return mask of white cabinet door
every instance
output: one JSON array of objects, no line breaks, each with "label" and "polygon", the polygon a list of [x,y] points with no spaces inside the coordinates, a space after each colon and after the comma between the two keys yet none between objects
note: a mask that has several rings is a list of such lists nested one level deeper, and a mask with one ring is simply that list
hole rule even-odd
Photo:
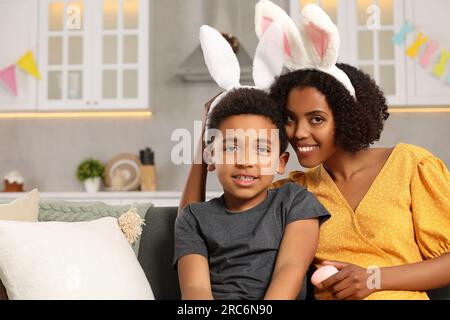
[{"label": "white cabinet door", "polygon": [[405,72],[406,58],[403,49],[395,45],[392,40],[397,30],[402,27],[404,20],[404,5],[403,0],[347,0],[340,3],[346,7],[342,9],[349,11],[347,33],[343,36],[349,38],[349,63],[361,69],[370,75],[382,89],[390,106],[395,105],[402,105],[406,104],[406,90],[405,82],[406,76]]},{"label": "white cabinet door", "polygon": [[149,5],[147,0],[42,0],[40,4],[40,33],[41,63],[44,80],[39,90],[39,110],[78,110],[143,109],[149,107],[148,91],[149,87]]},{"label": "white cabinet door", "polygon": [[[7,67],[16,63],[19,58],[30,50],[36,58],[38,54],[37,47],[37,25],[38,9],[36,0],[0,0],[0,69],[2,70]],[[37,101],[37,86],[38,80],[30,75],[16,68],[17,97],[4,84],[0,84],[0,111],[13,111],[35,110]]]},{"label": "white cabinet door", "polygon": [[102,109],[143,109],[149,107],[148,91],[149,87],[149,1],[143,0],[94,0],[96,5],[94,14],[97,18],[92,41],[93,49],[93,69],[94,105],[98,105]]},{"label": "white cabinet door", "polygon": [[[410,21],[415,30],[407,36],[404,48],[405,52],[415,41],[420,31],[430,39],[420,48],[419,53],[416,58],[407,58],[407,68],[408,104],[413,105],[429,106],[434,105],[450,105],[450,59],[442,76],[436,76],[433,72],[441,57],[443,48],[450,53],[450,33],[447,25],[448,21],[448,15],[450,11],[450,1],[446,0],[405,0],[405,12],[406,20]],[[420,62],[431,41],[432,41],[440,46],[432,56],[431,60],[427,67],[423,67]]]},{"label": "white cabinet door", "polygon": [[41,0],[40,5],[40,34],[39,38],[40,52],[40,63],[43,79],[39,87],[39,110],[64,110],[89,109],[92,95],[90,82],[92,78],[90,74],[91,70],[89,46],[90,46],[89,38],[91,26],[93,19],[89,17],[91,2],[82,0],[76,1],[61,0],[57,1],[49,0]]}]

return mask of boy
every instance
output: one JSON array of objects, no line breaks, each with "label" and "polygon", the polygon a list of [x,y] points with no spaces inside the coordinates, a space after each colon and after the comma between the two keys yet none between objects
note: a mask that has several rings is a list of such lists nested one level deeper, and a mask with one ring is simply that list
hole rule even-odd
[{"label": "boy", "polygon": [[208,120],[208,130],[216,129],[208,169],[216,172],[224,191],[222,197],[206,202],[187,205],[178,217],[175,226],[175,245],[174,266],[178,268],[179,280],[183,299],[296,299],[299,294],[304,276],[315,254],[319,235],[319,224],[328,218],[329,214],[313,195],[300,186],[291,183],[276,190],[269,190],[275,171],[282,175],[289,156],[285,151],[288,143],[284,127],[282,113],[265,92],[255,89],[240,89],[232,90],[217,105],[210,114]]}]

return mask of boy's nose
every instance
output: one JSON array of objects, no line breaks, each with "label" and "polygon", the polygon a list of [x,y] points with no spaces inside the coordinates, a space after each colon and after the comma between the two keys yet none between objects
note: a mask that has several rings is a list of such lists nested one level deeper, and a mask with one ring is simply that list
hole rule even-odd
[{"label": "boy's nose", "polygon": [[250,151],[247,147],[244,152],[239,152],[237,156],[237,160],[236,165],[239,167],[251,167],[255,165],[257,161],[257,153]]}]

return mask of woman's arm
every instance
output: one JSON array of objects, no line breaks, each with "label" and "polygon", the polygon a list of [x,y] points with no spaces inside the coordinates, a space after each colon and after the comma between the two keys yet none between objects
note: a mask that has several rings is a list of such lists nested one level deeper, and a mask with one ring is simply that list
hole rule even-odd
[{"label": "woman's arm", "polygon": [[196,154],[196,160],[200,156],[201,162],[195,161],[191,166],[182,194],[178,209],[178,215],[181,213],[184,207],[191,203],[201,202],[205,201],[206,186],[207,178],[207,164],[204,163],[202,157],[203,149],[201,140],[197,149]]},{"label": "woman's arm", "polygon": [[203,125],[201,137],[196,149],[193,164],[192,164],[183,190],[181,199],[178,208],[178,215],[181,213],[184,207],[191,203],[201,202],[205,201],[206,186],[207,178],[207,165],[204,161],[203,156],[204,148],[205,150],[204,136],[206,125],[207,116],[211,105],[214,100],[218,95],[217,95],[205,104],[204,110],[202,116],[202,121]]},{"label": "woman's arm", "polygon": [[417,263],[393,267],[381,268],[381,290],[395,290],[418,291],[424,291],[444,287],[450,285],[450,253],[447,253],[439,257],[421,262]]},{"label": "woman's arm", "polygon": [[282,300],[293,299],[297,299],[301,289],[303,280],[308,268],[314,257],[317,247],[319,236],[319,221],[316,219],[294,221],[286,227],[280,247],[271,281],[266,293],[264,299],[269,300],[284,299]]},{"label": "woman's arm", "polygon": [[[327,290],[331,293],[333,298],[340,299],[363,299],[375,292],[380,291],[425,291],[438,288],[445,287],[450,285],[450,252],[439,257],[421,262],[391,267],[380,268],[378,273],[376,269],[368,270],[355,265],[336,261],[324,262],[323,265],[332,265],[336,267],[340,270],[338,273],[321,283],[318,288],[322,291]],[[378,282],[379,286],[375,286]]]},{"label": "woman's arm", "polygon": [[210,281],[208,260],[204,256],[196,254],[191,254],[184,256],[178,260],[178,276],[183,300],[213,300]]}]

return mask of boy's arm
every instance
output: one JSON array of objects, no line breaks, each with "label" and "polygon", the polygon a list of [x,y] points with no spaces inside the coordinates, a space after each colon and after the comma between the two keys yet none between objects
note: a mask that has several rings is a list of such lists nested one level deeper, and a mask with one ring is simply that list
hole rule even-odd
[{"label": "boy's arm", "polygon": [[299,220],[288,224],[285,230],[278,254],[274,270],[270,284],[266,293],[264,299],[269,300],[280,300],[297,299],[301,289],[303,280],[309,266],[313,260],[317,247],[319,236],[319,219],[309,219],[307,220]]},{"label": "boy's arm", "polygon": [[178,276],[183,300],[213,300],[210,281],[208,260],[204,256],[197,254],[189,254],[182,257],[178,260]]}]

